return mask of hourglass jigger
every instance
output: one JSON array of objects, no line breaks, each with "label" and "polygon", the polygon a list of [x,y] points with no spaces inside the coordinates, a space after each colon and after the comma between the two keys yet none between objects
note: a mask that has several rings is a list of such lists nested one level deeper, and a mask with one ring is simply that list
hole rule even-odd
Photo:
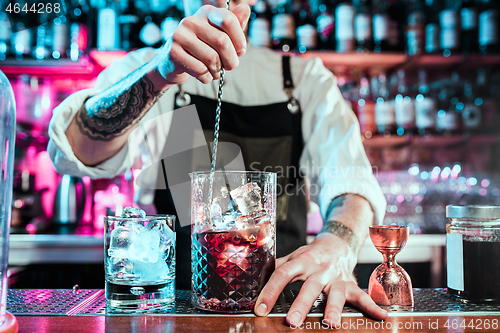
[{"label": "hourglass jigger", "polygon": [[377,250],[383,254],[384,262],[376,268],[370,276],[368,292],[376,304],[383,305],[397,305],[410,306],[414,303],[411,280],[408,274],[401,266],[396,263],[395,257],[403,248],[408,240],[409,232],[409,228],[400,226],[387,225],[383,226],[370,226],[370,237]]}]

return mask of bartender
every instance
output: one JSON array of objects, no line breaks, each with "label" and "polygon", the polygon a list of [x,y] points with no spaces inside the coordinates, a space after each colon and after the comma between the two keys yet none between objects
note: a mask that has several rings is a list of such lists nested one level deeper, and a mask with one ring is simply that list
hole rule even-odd
[{"label": "bartender", "polygon": [[[306,231],[307,197],[300,191],[288,191],[277,198],[277,262],[275,271],[261,292],[255,306],[256,315],[265,316],[271,311],[280,293],[290,282],[303,281],[301,288],[287,315],[289,325],[301,325],[321,291],[327,295],[325,321],[331,325],[339,325],[344,302],[348,302],[376,319],[385,319],[388,313],[377,306],[367,294],[358,287],[353,272],[357,259],[357,254],[368,234],[368,226],[382,221],[386,203],[363,149],[357,119],[340,94],[335,78],[319,59],[306,60],[298,57],[285,57],[270,50],[253,47],[247,42],[246,29],[254,0],[231,1],[230,11],[225,9],[225,1],[220,0],[199,9],[195,15],[185,18],[164,46],[158,49],[146,48],[131,52],[123,59],[116,61],[99,75],[94,88],[76,92],[55,109],[49,130],[51,139],[48,150],[58,172],[95,178],[111,178],[130,169],[134,160],[140,157],[141,151],[132,136],[148,132],[149,149],[160,151],[168,139],[168,135],[150,135],[161,131],[133,131],[139,126],[146,126],[147,121],[190,102],[195,105],[208,142],[213,132],[217,95],[221,66],[225,69],[220,142],[235,142],[241,147],[246,167],[251,170],[268,166],[303,171],[281,177],[278,182],[296,189],[302,188],[305,176],[317,191],[311,191],[310,199],[318,204],[325,222],[322,230],[310,245],[305,242]],[[189,280],[190,226],[177,229],[177,287],[189,287]],[[175,213],[175,206],[163,203],[172,201],[168,190],[157,190],[138,197],[155,205],[157,213]],[[247,126],[257,119],[259,126]]]}]

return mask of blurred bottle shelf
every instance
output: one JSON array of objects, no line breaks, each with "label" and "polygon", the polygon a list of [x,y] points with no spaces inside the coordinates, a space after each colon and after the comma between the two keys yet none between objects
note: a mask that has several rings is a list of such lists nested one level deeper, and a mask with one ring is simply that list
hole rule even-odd
[{"label": "blurred bottle shelf", "polygon": [[382,135],[375,135],[370,138],[363,138],[363,143],[365,147],[375,148],[394,147],[399,147],[411,145],[418,147],[447,147],[466,146],[489,145],[500,143],[500,136],[494,135],[438,135],[421,136],[405,135],[401,136],[397,135],[386,136]]},{"label": "blurred bottle shelf", "polygon": [[[467,57],[460,55],[452,55],[448,57],[441,55],[419,55],[410,57],[403,53],[369,53],[365,54],[353,53],[338,53],[334,51],[309,51],[298,56],[308,59],[317,57],[321,59],[326,67],[332,70],[349,68],[372,69],[380,71],[397,68],[446,67],[461,66],[465,68],[476,68],[482,66],[500,65],[500,55],[490,55],[486,56],[474,55]],[[88,56],[81,57],[77,62],[69,59],[49,60],[38,61],[33,59],[27,59],[20,61],[13,59],[8,59],[0,62],[0,67],[5,74],[10,75],[22,74],[44,76],[96,76],[115,59],[119,59],[126,55],[126,51],[109,51],[101,52],[93,49]]]}]

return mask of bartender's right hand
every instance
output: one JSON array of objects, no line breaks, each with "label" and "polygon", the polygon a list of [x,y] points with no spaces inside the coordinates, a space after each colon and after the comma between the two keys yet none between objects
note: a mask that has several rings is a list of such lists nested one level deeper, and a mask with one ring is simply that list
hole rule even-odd
[{"label": "bartender's right hand", "polygon": [[160,74],[170,84],[182,84],[191,76],[206,84],[219,79],[222,65],[226,71],[234,69],[239,65],[238,57],[245,54],[247,46],[246,37],[244,32],[250,15],[250,7],[245,4],[241,4],[232,11],[207,5],[202,7],[192,16],[184,18],[178,27],[163,48],[162,52],[158,59],[158,69]]}]

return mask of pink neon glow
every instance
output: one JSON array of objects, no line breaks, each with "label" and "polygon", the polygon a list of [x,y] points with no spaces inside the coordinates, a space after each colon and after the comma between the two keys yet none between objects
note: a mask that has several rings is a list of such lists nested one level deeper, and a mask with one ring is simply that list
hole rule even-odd
[{"label": "pink neon glow", "polygon": [[397,197],[397,201],[400,203],[404,202],[404,200],[405,200],[403,195],[398,195]]}]

